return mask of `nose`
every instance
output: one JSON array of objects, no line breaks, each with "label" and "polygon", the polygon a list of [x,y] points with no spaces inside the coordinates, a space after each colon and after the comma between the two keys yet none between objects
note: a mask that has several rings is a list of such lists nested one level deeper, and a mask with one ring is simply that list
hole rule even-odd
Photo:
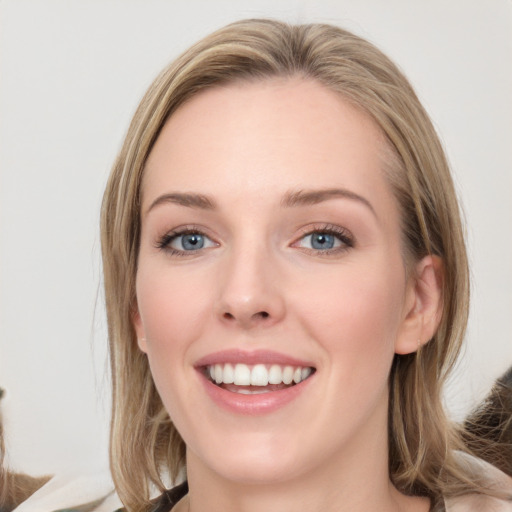
[{"label": "nose", "polygon": [[221,281],[218,305],[218,314],[221,321],[226,324],[248,329],[259,327],[268,327],[279,323],[285,315],[285,304],[282,284],[277,267],[271,256],[260,247],[255,247],[254,250],[248,249],[233,252],[225,263],[225,267]]}]

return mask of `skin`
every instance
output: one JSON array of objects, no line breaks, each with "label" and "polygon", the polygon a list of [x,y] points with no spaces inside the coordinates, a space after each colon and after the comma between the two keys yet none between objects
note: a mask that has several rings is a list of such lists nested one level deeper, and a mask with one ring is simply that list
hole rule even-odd
[{"label": "skin", "polygon": [[[399,208],[382,170],[383,136],[371,120],[335,93],[314,82],[295,78],[229,85],[202,92],[179,109],[166,123],[149,157],[143,181],[140,254],[136,283],[137,308],[133,319],[141,350],[147,354],[155,383],[170,415],[187,446],[187,473],[191,493],[178,507],[195,511],[291,511],[428,510],[427,500],[403,496],[391,484],[388,473],[387,419],[389,370],[395,353],[410,353],[434,334],[439,314],[438,262],[428,256],[407,270],[402,255]],[[225,410],[209,399],[195,365],[200,358],[224,349],[271,350],[312,363],[316,370],[307,387],[292,401],[268,414],[244,415]],[[164,248],[161,240],[185,226],[206,234],[204,249],[184,252],[179,236]],[[328,195],[314,204],[282,205],[292,191],[345,190],[350,195]],[[186,192],[208,196],[216,206],[210,209],[163,200],[161,195]],[[332,250],[314,250],[308,232],[324,232],[327,226],[343,233]]]}]

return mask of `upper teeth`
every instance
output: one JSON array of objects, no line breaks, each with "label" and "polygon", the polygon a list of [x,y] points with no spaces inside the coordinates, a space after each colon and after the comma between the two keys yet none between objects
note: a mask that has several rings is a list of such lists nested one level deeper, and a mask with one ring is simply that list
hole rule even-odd
[{"label": "upper teeth", "polygon": [[261,386],[266,386],[269,384],[284,384],[288,385],[293,382],[297,384],[309,377],[312,371],[312,367],[297,367],[289,366],[257,364],[252,366],[240,363],[236,364],[225,363],[207,366],[207,370],[212,380],[219,384],[233,384],[242,386],[246,385]]}]

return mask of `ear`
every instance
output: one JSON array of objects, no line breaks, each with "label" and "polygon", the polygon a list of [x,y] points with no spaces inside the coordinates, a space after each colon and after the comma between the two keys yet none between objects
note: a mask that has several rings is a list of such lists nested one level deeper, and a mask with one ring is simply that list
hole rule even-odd
[{"label": "ear", "polygon": [[147,343],[146,338],[145,331],[139,309],[137,304],[135,304],[132,309],[131,317],[133,326],[137,337],[138,346],[142,352],[147,353]]},{"label": "ear", "polygon": [[442,316],[443,304],[442,290],[443,286],[443,266],[442,261],[438,256],[428,255],[416,264],[407,284],[407,288],[403,322],[398,336],[395,343],[395,354],[406,354],[414,352],[429,341],[436,333]]}]

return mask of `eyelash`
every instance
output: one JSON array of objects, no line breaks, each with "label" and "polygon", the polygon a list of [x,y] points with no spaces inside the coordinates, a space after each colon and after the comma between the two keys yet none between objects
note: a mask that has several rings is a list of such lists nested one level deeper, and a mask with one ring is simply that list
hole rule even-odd
[{"label": "eyelash", "polygon": [[190,234],[195,234],[200,235],[209,239],[211,238],[202,230],[198,227],[192,226],[185,226],[187,227],[180,228],[167,233],[160,238],[156,244],[156,248],[162,250],[166,252],[172,256],[187,256],[195,254],[203,249],[201,249],[184,251],[177,249],[172,248],[170,245],[173,241],[181,236],[184,236]]},{"label": "eyelash", "polygon": [[[301,234],[292,245],[293,247],[308,236],[315,234],[324,234],[333,236],[341,242],[341,246],[329,249],[313,249],[305,247],[300,247],[304,252],[314,255],[327,256],[336,255],[346,251],[354,247],[355,243],[352,233],[346,229],[332,224],[325,224],[320,226],[310,227],[304,229]],[[193,226],[187,226],[180,229],[174,230],[163,235],[158,241],[156,245],[157,249],[165,251],[172,256],[188,256],[193,255],[202,250],[202,249],[184,251],[170,247],[170,244],[177,238],[190,234],[197,234],[212,240],[201,228]]]},{"label": "eyelash", "polygon": [[324,234],[333,236],[339,240],[342,245],[338,247],[330,249],[313,249],[302,247],[301,249],[307,253],[319,256],[325,256],[325,257],[338,255],[354,247],[355,245],[355,241],[351,232],[345,228],[331,224],[323,224],[325,225],[305,228],[298,239],[293,245],[294,245],[301,241],[308,236],[315,234]]}]

